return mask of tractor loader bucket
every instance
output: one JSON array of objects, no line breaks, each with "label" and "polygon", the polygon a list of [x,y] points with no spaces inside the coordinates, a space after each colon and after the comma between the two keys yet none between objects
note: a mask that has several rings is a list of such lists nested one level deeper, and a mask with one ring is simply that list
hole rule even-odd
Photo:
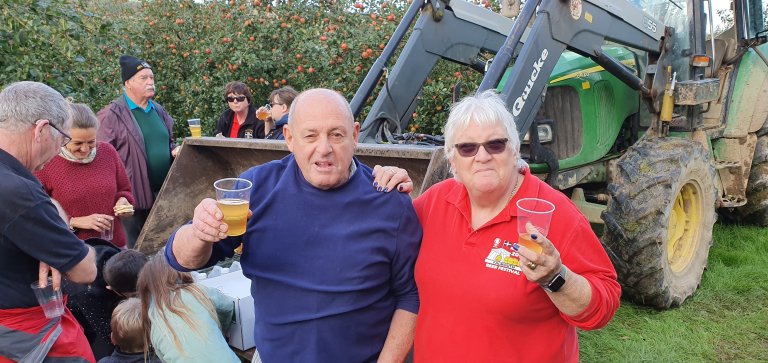
[{"label": "tractor loader bucket", "polygon": [[[136,244],[137,249],[147,254],[153,254],[162,248],[173,231],[192,219],[194,208],[202,199],[208,197],[215,198],[214,181],[227,177],[235,177],[251,167],[282,158],[290,153],[283,141],[202,137],[185,139],[183,146],[172,165],[139,237]],[[410,196],[414,199],[432,185],[447,178],[449,174],[442,147],[394,145],[358,144],[355,157],[368,166],[381,165],[396,166],[407,170],[414,184],[414,189]]]}]

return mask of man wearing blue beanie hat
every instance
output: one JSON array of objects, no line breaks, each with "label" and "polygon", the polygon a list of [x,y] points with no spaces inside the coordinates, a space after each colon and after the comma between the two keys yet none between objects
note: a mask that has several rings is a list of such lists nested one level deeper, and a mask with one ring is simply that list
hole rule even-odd
[{"label": "man wearing blue beanie hat", "polygon": [[128,248],[133,247],[169,169],[178,149],[173,140],[173,119],[163,107],[152,99],[155,95],[155,80],[152,67],[145,61],[129,55],[124,55],[119,58],[124,94],[119,96],[98,112],[97,116],[100,122],[97,138],[114,146],[124,163],[136,201],[134,216],[122,218],[128,240]]}]

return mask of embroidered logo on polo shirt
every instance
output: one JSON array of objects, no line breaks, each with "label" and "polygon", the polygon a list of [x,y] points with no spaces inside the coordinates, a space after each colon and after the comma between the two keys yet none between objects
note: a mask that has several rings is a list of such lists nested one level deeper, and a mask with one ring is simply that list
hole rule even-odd
[{"label": "embroidered logo on polo shirt", "polygon": [[512,248],[513,243],[509,241],[496,238],[494,240],[493,246],[485,260],[486,268],[488,268],[502,271],[517,275],[521,273],[519,258],[519,254]]}]

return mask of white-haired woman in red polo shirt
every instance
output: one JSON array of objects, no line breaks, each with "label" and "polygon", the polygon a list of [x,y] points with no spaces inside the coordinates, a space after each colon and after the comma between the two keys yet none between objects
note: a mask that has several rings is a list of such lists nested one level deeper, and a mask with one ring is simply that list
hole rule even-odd
[{"label": "white-haired woman in red polo shirt", "polygon": [[[569,199],[520,167],[519,138],[513,118],[500,98],[491,90],[475,96],[468,97],[453,106],[445,128],[445,150],[454,178],[434,185],[413,203],[425,231],[415,273],[421,304],[417,320],[414,351],[416,361],[462,362],[515,361],[548,362],[578,362],[577,328],[584,330],[601,328],[610,321],[619,305],[620,291],[615,270],[588,222]],[[528,197],[543,198],[556,206],[546,238],[532,229],[541,254],[518,244],[516,201]],[[502,259],[492,258],[494,253],[505,255]]]}]

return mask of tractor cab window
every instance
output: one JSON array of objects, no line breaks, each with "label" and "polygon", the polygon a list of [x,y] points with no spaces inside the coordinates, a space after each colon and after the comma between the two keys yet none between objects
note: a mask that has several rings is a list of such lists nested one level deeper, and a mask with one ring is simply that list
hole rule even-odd
[{"label": "tractor cab window", "polygon": [[768,2],[764,5],[762,0],[744,0],[744,4],[742,9],[742,14],[741,18],[745,19],[744,30],[745,30],[744,37],[748,39],[754,38],[759,35],[765,36],[766,29],[768,29],[768,22],[766,18],[765,12],[768,11]]},{"label": "tractor cab window", "polygon": [[731,1],[712,1],[711,8],[712,14],[710,14],[710,6],[705,2],[703,6],[703,9],[705,13],[706,39],[709,40],[713,35],[715,38],[728,37],[735,39],[735,35],[733,11]]},{"label": "tractor cab window", "polygon": [[724,60],[730,59],[735,56],[737,49],[737,38],[736,29],[734,25],[734,15],[732,1],[712,1],[710,14],[710,5],[705,2],[703,8],[705,15],[705,20],[706,32],[705,43],[706,53],[712,58],[712,67],[707,68],[705,75],[708,77],[717,77],[716,71],[721,67]]},{"label": "tractor cab window", "polygon": [[731,38],[735,41],[738,33],[738,40],[748,39],[752,39],[759,36],[765,36],[768,31],[768,18],[766,14],[768,11],[768,0],[737,0],[733,1],[712,1],[712,10],[713,14],[709,15],[708,6],[703,6],[707,15],[712,17],[713,29],[710,29],[709,22],[707,22],[707,37],[714,35],[715,38]]},{"label": "tractor cab window", "polygon": [[674,28],[672,55],[671,53],[673,71],[677,73],[677,81],[690,80],[690,57],[693,52],[693,33],[690,28],[691,24],[688,14],[688,6],[686,0],[646,0],[640,2],[641,8],[667,26]]}]

